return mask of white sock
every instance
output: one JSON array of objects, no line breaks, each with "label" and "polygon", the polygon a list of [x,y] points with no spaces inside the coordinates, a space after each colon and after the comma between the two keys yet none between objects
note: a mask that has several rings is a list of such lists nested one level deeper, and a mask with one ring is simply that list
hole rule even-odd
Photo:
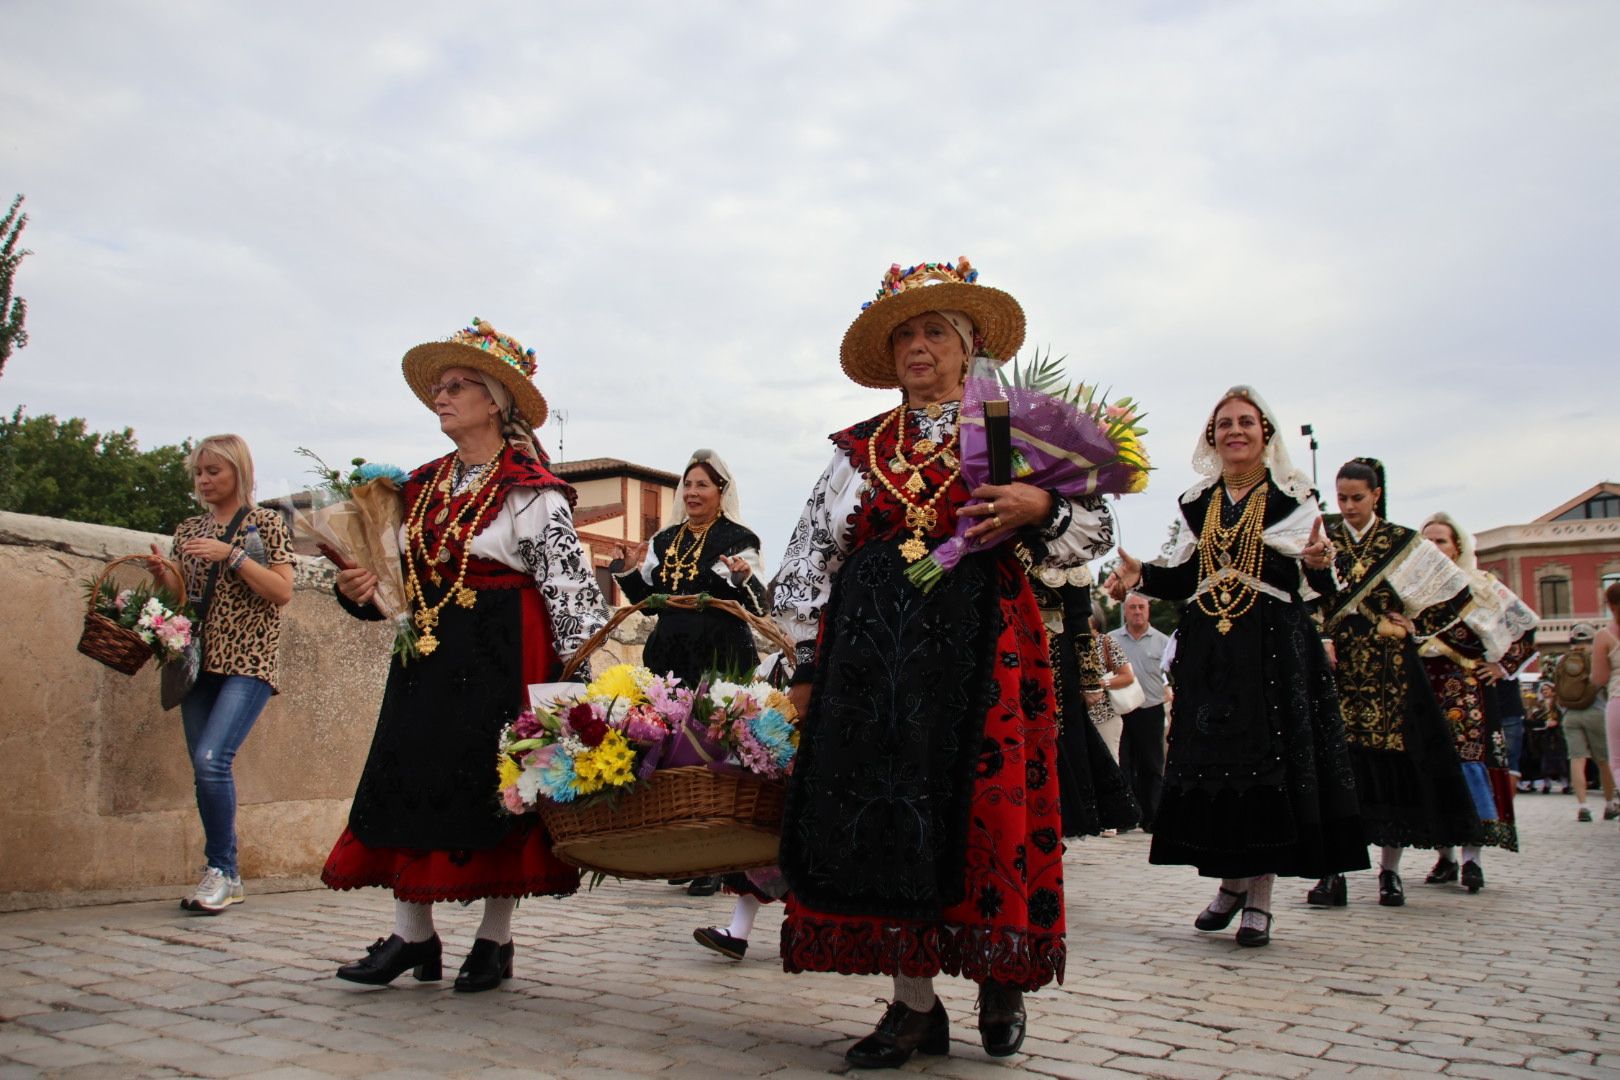
[{"label": "white sock", "polygon": [[413,903],[395,899],[395,922],[394,933],[407,943],[415,943],[428,940],[435,935],[431,903]]},{"label": "white sock", "polygon": [[1398,874],[1401,860],[1404,851],[1403,847],[1382,847],[1380,857],[1380,869],[1384,871],[1392,871]]},{"label": "white sock", "polygon": [[503,945],[511,941],[511,926],[512,918],[518,902],[517,898],[505,897],[490,897],[485,899],[482,919],[476,933],[476,937],[492,941],[499,945]]},{"label": "white sock", "polygon": [[933,1008],[936,1000],[932,977],[907,977],[896,975],[894,979],[894,999],[916,1012],[927,1012]]},{"label": "white sock", "polygon": [[1480,863],[1482,853],[1482,849],[1477,846],[1463,846],[1461,850],[1462,852],[1462,861],[1467,862]]},{"label": "white sock", "polygon": [[727,932],[734,940],[747,941],[749,937],[757,914],[761,905],[758,899],[750,895],[741,895],[736,902]]},{"label": "white sock", "polygon": [[1251,878],[1237,878],[1235,879],[1222,879],[1220,888],[1227,891],[1218,891],[1209,905],[1208,910],[1215,914],[1224,914],[1229,911],[1240,902],[1239,898],[1227,893],[1244,893],[1249,889]]},{"label": "white sock", "polygon": [[[1450,847],[1439,849],[1438,854],[1439,859],[1452,862],[1457,861],[1455,848]],[[1467,854],[1468,848],[1464,848],[1464,859],[1468,858]]]},{"label": "white sock", "polygon": [[1275,875],[1267,874],[1250,878],[1248,884],[1248,894],[1245,904],[1246,909],[1242,916],[1241,926],[1260,931],[1268,930],[1271,905],[1272,886],[1275,880]]}]

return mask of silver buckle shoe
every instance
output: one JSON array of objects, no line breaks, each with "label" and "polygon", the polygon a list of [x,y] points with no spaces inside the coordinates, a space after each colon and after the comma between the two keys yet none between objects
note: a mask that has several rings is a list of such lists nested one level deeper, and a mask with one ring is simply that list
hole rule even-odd
[{"label": "silver buckle shoe", "polygon": [[211,866],[206,869],[201,880],[188,898],[180,903],[183,908],[197,913],[213,915],[225,910],[233,901],[232,897],[233,891],[231,878],[217,868]]}]

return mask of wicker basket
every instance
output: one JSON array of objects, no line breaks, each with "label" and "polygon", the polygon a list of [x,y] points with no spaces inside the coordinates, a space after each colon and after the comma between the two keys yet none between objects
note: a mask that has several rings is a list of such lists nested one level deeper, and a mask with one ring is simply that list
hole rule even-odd
[{"label": "wicker basket", "polygon": [[[154,654],[152,646],[141,638],[138,633],[95,611],[96,600],[107,577],[118,565],[139,561],[145,568],[149,556],[130,555],[117,558],[109,562],[97,578],[87,598],[87,610],[77,650],[125,675],[134,675]],[[183,582],[182,570],[171,561],[162,559],[166,566]]]},{"label": "wicker basket", "polygon": [[[785,790],[783,783],[739,771],[720,771],[694,766],[656,770],[647,783],[612,801],[603,800],[582,806],[541,802],[540,814],[552,838],[555,855],[574,866],[626,879],[654,879],[707,876],[773,865],[777,856]],[[754,615],[733,601],[699,597],[657,597],[622,609],[568,661],[563,678],[568,680],[616,626],[636,610],[666,607],[689,611],[712,605],[743,620],[791,656],[793,647],[773,624]]]}]

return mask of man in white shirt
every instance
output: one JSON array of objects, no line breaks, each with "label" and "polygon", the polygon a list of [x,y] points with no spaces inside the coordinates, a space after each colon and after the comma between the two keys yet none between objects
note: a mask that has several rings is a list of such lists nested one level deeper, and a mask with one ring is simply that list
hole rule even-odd
[{"label": "man in white shirt", "polygon": [[1124,625],[1110,632],[1110,636],[1119,644],[1144,692],[1144,705],[1123,715],[1123,731],[1120,747],[1120,764],[1129,779],[1142,812],[1143,829],[1150,832],[1160,797],[1164,770],[1166,689],[1163,668],[1169,637],[1151,626],[1149,599],[1142,594],[1131,592],[1123,603]]}]

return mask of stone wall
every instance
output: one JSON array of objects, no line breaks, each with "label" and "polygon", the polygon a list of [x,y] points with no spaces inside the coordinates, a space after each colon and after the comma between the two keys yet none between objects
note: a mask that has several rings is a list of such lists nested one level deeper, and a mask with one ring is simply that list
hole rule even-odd
[{"label": "stone wall", "polygon": [[[201,873],[203,840],[178,713],[160,710],[155,661],[129,678],[77,652],[84,612],[82,584],[115,556],[146,551],[154,536],[127,530],[0,512],[0,648],[0,833],[0,910],[72,903],[115,895],[177,895]],[[324,560],[300,559],[293,599],[285,610],[278,695],[272,699],[236,760],[241,870],[263,887],[307,887],[346,821],[349,803],[369,745],[387,668],[388,630],[347,617],[331,598],[332,574]],[[610,647],[620,659],[638,661],[643,628],[635,617]]]}]

